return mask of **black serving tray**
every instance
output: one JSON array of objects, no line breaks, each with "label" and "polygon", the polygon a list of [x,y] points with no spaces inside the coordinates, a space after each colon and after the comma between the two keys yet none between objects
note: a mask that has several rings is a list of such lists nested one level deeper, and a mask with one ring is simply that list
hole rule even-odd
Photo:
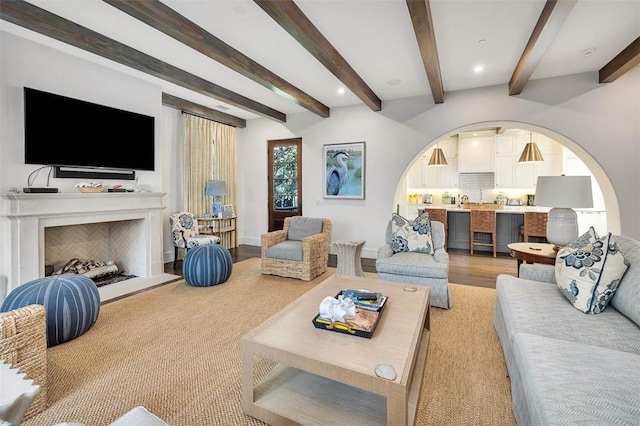
[{"label": "black serving tray", "polygon": [[[357,319],[360,312],[364,312],[366,316],[369,313],[376,313],[376,318],[371,327],[370,331],[366,331],[360,328],[352,326],[348,323],[335,322],[321,318],[318,313],[312,320],[314,326],[319,329],[327,330],[350,335],[367,338],[371,338],[373,335],[380,321],[382,314],[387,303],[385,302],[377,311],[366,310],[366,309],[357,307],[357,312],[356,317]],[[343,293],[339,292],[336,296],[336,298]]]}]

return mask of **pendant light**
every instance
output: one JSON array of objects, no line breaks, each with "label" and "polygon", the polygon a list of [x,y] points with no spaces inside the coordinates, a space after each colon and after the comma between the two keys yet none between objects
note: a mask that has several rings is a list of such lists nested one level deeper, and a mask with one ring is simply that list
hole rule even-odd
[{"label": "pendant light", "polygon": [[448,165],[448,163],[442,150],[443,149],[440,149],[438,143],[432,154],[429,161],[428,166],[444,166]]},{"label": "pendant light", "polygon": [[526,144],[520,157],[518,162],[543,162],[544,159],[539,150],[535,142],[532,141],[532,132],[530,132],[530,141]]}]

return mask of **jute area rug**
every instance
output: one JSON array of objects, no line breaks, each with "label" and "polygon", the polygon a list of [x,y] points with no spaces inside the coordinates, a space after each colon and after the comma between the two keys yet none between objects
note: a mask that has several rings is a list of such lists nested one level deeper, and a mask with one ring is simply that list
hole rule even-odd
[{"label": "jute area rug", "polygon": [[[311,282],[260,275],[260,258],[234,263],[232,277],[226,283],[213,287],[197,288],[180,281],[102,305],[97,322],[90,330],[75,340],[48,349],[48,409],[24,422],[24,426],[43,425],[49,426],[64,422],[79,422],[88,425],[107,425],[135,406],[142,405],[171,425],[264,425],[260,421],[243,414],[241,407],[241,337],[334,272],[333,268]],[[453,308],[449,310],[432,308],[430,345],[416,424],[423,425],[514,425],[509,382],[500,346],[492,324],[496,290],[451,284]]]}]

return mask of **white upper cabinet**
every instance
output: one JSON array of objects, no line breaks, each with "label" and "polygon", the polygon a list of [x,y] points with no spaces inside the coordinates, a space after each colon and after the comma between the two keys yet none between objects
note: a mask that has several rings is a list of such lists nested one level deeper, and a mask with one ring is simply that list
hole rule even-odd
[{"label": "white upper cabinet", "polygon": [[408,188],[457,188],[457,175],[458,171],[457,162],[457,139],[446,139],[439,142],[438,146],[442,149],[448,164],[447,166],[428,166],[428,163],[435,146],[430,149],[414,163],[407,176],[407,184]]},{"label": "white upper cabinet", "polygon": [[[562,171],[562,148],[560,144],[545,136],[538,134],[533,134],[531,138],[528,132],[517,131],[496,136],[496,174],[495,178],[496,188],[502,189],[513,188],[535,188],[538,175],[560,175]],[[518,163],[519,158],[525,146],[531,140],[536,143],[544,159],[542,163]]]},{"label": "white upper cabinet", "polygon": [[458,140],[458,172],[462,173],[495,172],[495,134],[492,132],[474,132],[472,133],[460,133]]}]

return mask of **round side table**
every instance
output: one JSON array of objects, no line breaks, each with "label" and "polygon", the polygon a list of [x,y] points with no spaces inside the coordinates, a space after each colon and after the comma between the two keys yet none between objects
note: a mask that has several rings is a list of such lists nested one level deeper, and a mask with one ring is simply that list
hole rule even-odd
[{"label": "round side table", "polygon": [[347,275],[351,276],[366,277],[362,269],[361,260],[361,251],[366,241],[350,240],[339,240],[332,243],[336,249],[337,255],[337,269],[336,274]]}]

